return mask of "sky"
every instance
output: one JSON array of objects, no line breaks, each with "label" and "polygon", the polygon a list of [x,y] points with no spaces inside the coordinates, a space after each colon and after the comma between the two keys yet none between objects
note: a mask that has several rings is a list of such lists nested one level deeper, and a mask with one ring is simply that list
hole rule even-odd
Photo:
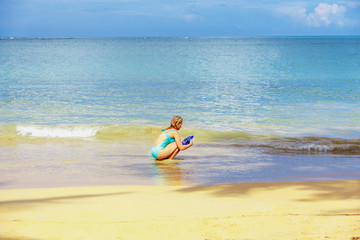
[{"label": "sky", "polygon": [[360,0],[221,0],[0,0],[0,37],[111,37],[134,36],[285,36],[360,35]]}]

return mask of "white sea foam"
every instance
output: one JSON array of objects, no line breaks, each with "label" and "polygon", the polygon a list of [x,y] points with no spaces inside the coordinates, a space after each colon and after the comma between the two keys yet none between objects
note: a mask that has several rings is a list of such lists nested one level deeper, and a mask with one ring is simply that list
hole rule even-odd
[{"label": "white sea foam", "polygon": [[327,145],[322,145],[312,144],[308,144],[310,145],[306,145],[298,147],[299,150],[306,150],[310,152],[311,151],[327,152],[333,150],[333,147],[331,147]]},{"label": "white sea foam", "polygon": [[24,125],[16,126],[16,131],[18,135],[25,136],[42,137],[46,137],[53,138],[51,137],[64,138],[85,138],[94,136],[96,134],[100,127],[96,126],[54,126]]}]

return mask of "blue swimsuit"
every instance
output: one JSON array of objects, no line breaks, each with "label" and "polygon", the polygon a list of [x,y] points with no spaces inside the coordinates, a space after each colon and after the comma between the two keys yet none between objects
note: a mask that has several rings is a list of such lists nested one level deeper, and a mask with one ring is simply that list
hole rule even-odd
[{"label": "blue swimsuit", "polygon": [[157,159],[158,159],[158,155],[159,151],[161,151],[163,149],[169,144],[175,141],[175,139],[170,137],[168,133],[168,132],[172,131],[176,131],[175,129],[166,131],[163,129],[160,131],[165,131],[166,137],[166,139],[155,147],[152,147],[151,153],[154,158]]}]

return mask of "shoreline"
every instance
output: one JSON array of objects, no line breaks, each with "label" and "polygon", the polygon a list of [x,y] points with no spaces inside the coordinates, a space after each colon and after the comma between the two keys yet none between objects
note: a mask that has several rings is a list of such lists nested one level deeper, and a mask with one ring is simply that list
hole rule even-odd
[{"label": "shoreline", "polygon": [[360,237],[360,180],[337,180],[331,181],[282,182],[266,182],[238,183],[204,186],[104,186],[14,189],[0,189],[0,239],[39,239],[350,239]]},{"label": "shoreline", "polygon": [[190,149],[179,154],[179,159],[172,161],[155,161],[150,154],[151,144],[134,144],[130,142],[116,142],[112,143],[97,141],[63,142],[59,140],[54,142],[47,142],[43,144],[21,144],[13,146],[2,147],[2,161],[0,167],[2,173],[0,177],[0,188],[18,188],[64,186],[123,185],[182,185],[199,186],[240,182],[304,181],[331,180],[341,180],[358,179],[360,166],[358,155],[314,154],[302,154],[286,153],[276,154],[265,152],[254,147],[243,147],[236,145],[216,145],[196,144]]}]

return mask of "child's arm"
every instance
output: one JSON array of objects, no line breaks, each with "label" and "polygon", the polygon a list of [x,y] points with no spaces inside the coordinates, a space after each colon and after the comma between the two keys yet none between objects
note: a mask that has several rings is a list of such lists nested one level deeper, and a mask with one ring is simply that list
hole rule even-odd
[{"label": "child's arm", "polygon": [[175,141],[178,147],[181,151],[185,150],[189,148],[193,145],[193,141],[191,140],[189,144],[185,145],[182,144],[181,138],[178,132],[176,131],[175,130],[173,134],[175,135],[173,136],[175,139]]}]

